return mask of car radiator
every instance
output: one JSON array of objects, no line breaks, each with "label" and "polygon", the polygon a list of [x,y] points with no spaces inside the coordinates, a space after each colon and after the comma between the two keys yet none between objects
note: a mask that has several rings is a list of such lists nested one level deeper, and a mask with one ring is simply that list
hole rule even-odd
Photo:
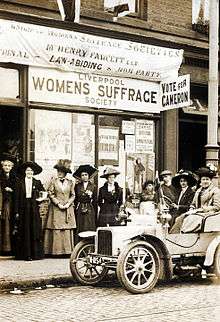
[{"label": "car radiator", "polygon": [[98,233],[98,254],[105,255],[112,255],[112,232],[108,230],[99,230]]}]

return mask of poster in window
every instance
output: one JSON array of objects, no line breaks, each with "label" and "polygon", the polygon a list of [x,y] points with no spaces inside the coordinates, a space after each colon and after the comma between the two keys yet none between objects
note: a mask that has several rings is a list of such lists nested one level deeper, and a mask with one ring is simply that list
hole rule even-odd
[{"label": "poster in window", "polygon": [[150,120],[143,120],[137,119],[136,122],[136,152],[139,153],[150,153],[154,152],[154,122]]},{"label": "poster in window", "polygon": [[100,125],[99,130],[99,164],[102,165],[108,164],[109,165],[118,165],[119,145],[119,128],[109,127],[101,127]]},{"label": "poster in window", "polygon": [[91,124],[74,124],[73,122],[72,135],[73,145],[72,162],[74,166],[74,168],[80,166],[78,165],[86,164],[90,164],[94,165],[95,163],[95,126]]}]

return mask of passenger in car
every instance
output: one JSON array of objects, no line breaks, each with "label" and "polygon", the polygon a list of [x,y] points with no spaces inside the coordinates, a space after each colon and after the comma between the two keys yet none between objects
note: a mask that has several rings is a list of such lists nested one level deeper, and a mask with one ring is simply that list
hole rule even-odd
[{"label": "passenger in car", "polygon": [[170,232],[170,233],[189,232],[195,232],[200,230],[202,224],[203,218],[220,211],[220,189],[213,184],[212,180],[215,175],[215,171],[210,169],[209,167],[203,167],[198,169],[197,173],[200,179],[200,188],[196,191],[191,205],[189,211],[181,215],[177,218],[175,223]]},{"label": "passenger in car", "polygon": [[173,211],[173,216],[170,224],[171,228],[175,222],[175,221],[179,216],[187,211],[188,211],[193,199],[195,193],[192,188],[193,187],[197,184],[197,181],[195,177],[191,171],[180,170],[172,179],[172,184],[177,190],[178,191],[177,196],[175,201],[172,205]]}]

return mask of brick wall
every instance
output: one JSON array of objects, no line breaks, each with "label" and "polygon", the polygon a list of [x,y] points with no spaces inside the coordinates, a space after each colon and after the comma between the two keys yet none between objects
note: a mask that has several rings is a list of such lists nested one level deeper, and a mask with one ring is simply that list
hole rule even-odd
[{"label": "brick wall", "polygon": [[171,26],[187,28],[191,28],[192,20],[192,0],[185,0],[187,1],[178,0],[172,1],[174,0],[148,0],[148,18],[149,22],[155,22],[168,25]]}]

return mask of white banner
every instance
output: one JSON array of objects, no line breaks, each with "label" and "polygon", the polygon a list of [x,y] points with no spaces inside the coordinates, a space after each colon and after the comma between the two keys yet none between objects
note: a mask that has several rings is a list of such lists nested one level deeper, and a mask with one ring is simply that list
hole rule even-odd
[{"label": "white banner", "polygon": [[180,76],[176,79],[168,82],[162,82],[161,85],[161,105],[162,103],[161,111],[166,110],[174,108],[180,108],[188,106],[190,106],[190,75],[188,74],[186,75]]},{"label": "white banner", "polygon": [[142,79],[147,80],[160,81],[169,77],[176,77],[183,58],[183,50],[179,50],[149,45],[128,41],[102,37],[71,31],[5,20],[0,19],[0,61],[35,66],[59,68],[64,70],[105,75]]},{"label": "white banner", "polygon": [[29,101],[59,104],[66,105],[84,106],[100,108],[117,109],[131,111],[135,111],[151,113],[159,113],[161,104],[160,101],[160,87],[159,83],[146,81],[136,80],[125,78],[110,77],[98,75],[69,72],[64,72],[51,69],[44,69],[33,67],[29,69]]}]

